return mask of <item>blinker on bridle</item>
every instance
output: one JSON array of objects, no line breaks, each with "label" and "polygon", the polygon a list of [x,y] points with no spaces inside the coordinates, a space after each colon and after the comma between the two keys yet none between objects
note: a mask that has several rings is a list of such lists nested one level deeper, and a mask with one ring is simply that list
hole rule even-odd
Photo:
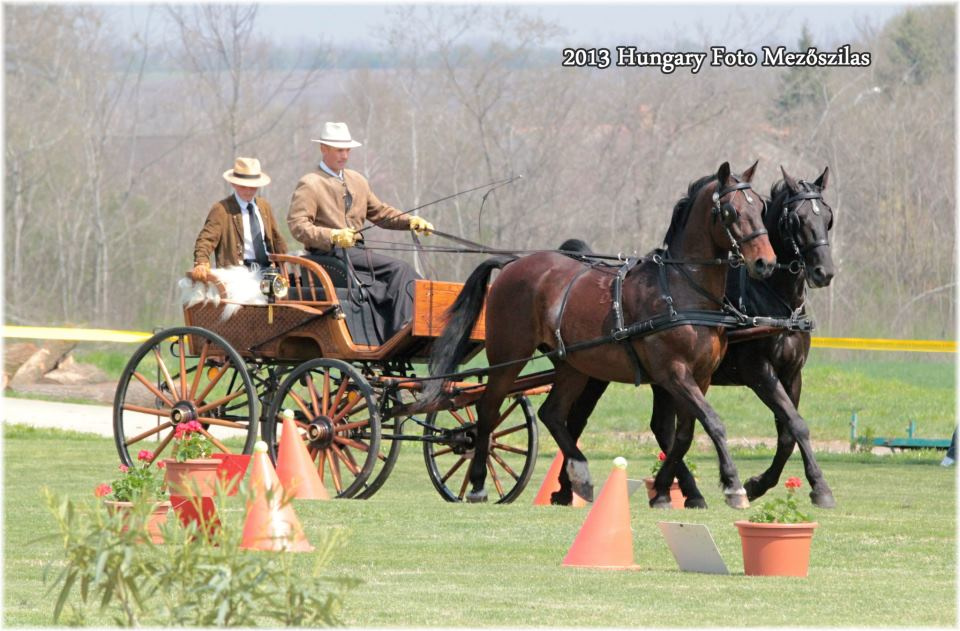
[{"label": "blinker on bridle", "polygon": [[[787,198],[782,204],[785,210],[780,219],[780,230],[792,246],[802,265],[805,254],[819,247],[829,246],[828,234],[822,239],[818,239],[804,246],[803,248],[799,247],[798,238],[801,226],[798,211],[807,200],[811,202],[814,215],[820,215],[821,211],[815,200],[822,200],[822,192],[814,190],[802,190]],[[802,180],[798,183],[803,187],[809,186]],[[795,202],[800,202],[796,207],[790,208]]]},{"label": "blinker on bridle", "polygon": [[763,227],[752,233],[743,237],[738,241],[733,235],[730,228],[739,218],[739,211],[728,201],[721,203],[722,199],[727,195],[742,190],[747,202],[752,203],[753,199],[747,191],[751,189],[751,184],[747,182],[738,182],[714,192],[712,196],[713,206],[712,213],[714,220],[719,218],[733,246],[732,250],[736,258],[742,258],[738,247],[769,232]]}]

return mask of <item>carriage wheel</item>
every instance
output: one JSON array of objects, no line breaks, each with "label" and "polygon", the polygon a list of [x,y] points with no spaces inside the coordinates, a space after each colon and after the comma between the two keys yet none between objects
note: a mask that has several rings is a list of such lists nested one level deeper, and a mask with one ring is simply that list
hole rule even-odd
[{"label": "carriage wheel", "polygon": [[354,497],[358,499],[368,499],[381,488],[393,470],[398,458],[402,441],[392,439],[393,436],[399,434],[402,420],[395,417],[381,419],[381,439],[374,467],[370,477],[362,489]]},{"label": "carriage wheel", "polygon": [[[538,426],[529,399],[523,395],[510,400],[497,422],[491,437],[491,443],[487,463],[487,485],[496,491],[499,503],[510,503],[520,495],[529,481],[535,465],[538,445]],[[476,407],[472,404],[467,407],[436,412],[427,416],[423,449],[427,469],[434,486],[444,499],[451,502],[462,502],[469,486],[468,473],[474,454]]]},{"label": "carriage wheel", "polygon": [[262,433],[275,462],[284,409],[292,410],[300,437],[305,443],[322,481],[337,497],[350,498],[361,492],[377,461],[381,432],[379,415],[373,390],[361,374],[349,364],[338,360],[320,358],[302,364],[292,371],[279,387],[271,402]]},{"label": "carriage wheel", "polygon": [[225,453],[251,453],[257,437],[256,390],[241,357],[222,337],[199,327],[180,327],[165,330],[153,336],[137,349],[122,373],[114,399],[113,419],[115,443],[122,463],[132,467],[140,450],[154,451],[154,460],[172,457],[172,440],[177,423],[197,420],[216,449]]}]

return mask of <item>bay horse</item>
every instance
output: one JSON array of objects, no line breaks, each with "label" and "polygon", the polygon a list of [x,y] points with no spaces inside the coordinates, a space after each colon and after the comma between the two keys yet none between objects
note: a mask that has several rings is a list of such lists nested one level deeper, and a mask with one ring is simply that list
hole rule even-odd
[{"label": "bay horse", "polygon": [[[764,218],[779,265],[768,280],[747,279],[732,268],[728,273],[727,298],[751,316],[799,317],[805,314],[806,286],[817,288],[829,286],[835,272],[828,234],[833,225],[834,211],[821,197],[829,178],[829,167],[812,183],[794,179],[781,167],[783,178],[771,187],[769,206]],[[777,433],[777,449],[770,467],[762,473],[749,479],[744,486],[749,500],[754,500],[776,485],[795,446],[799,446],[806,477],[811,486],[810,498],[813,504],[822,508],[834,508],[835,500],[814,455],[808,425],[798,412],[802,382],[802,369],[810,352],[810,330],[775,329],[771,332],[760,327],[755,331],[747,330],[730,333],[727,352],[711,381],[712,385],[748,386],[774,414]],[[671,443],[676,409],[668,392],[655,384],[650,426],[662,448]],[[676,473],[687,497],[701,496],[694,480],[683,464]],[[736,341],[740,333],[745,334],[742,341]]]},{"label": "bay horse", "polygon": [[[554,386],[538,413],[565,456],[565,468],[575,493],[592,501],[593,487],[587,462],[567,428],[567,420],[581,393],[592,383],[615,381],[628,383],[649,382],[662,386],[676,401],[678,419],[675,436],[655,484],[659,498],[669,502],[668,487],[692,440],[694,420],[699,419],[718,451],[720,479],[728,505],[745,509],[749,503],[726,444],[724,424],[703,396],[726,348],[720,324],[691,323],[682,316],[688,313],[718,313],[725,285],[725,261],[730,250],[739,256],[751,277],[766,278],[774,271],[776,259],[762,220],[763,201],[749,189],[757,162],[737,177],[725,161],[715,173],[695,181],[675,207],[662,252],[616,268],[587,265],[554,251],[521,257],[493,257],[474,269],[448,313],[448,323],[435,345],[429,362],[431,375],[450,374],[469,349],[469,335],[486,300],[486,353],[490,367],[485,390],[479,401],[475,453],[470,465],[468,502],[486,501],[486,461],[492,432],[499,418],[499,408],[521,370],[536,349],[549,354],[555,366]],[[429,381],[418,404],[425,408],[442,397],[442,382]],[[635,334],[634,327],[667,320],[668,324]],[[487,291],[492,271],[503,268]],[[587,347],[585,341],[604,341]]]}]

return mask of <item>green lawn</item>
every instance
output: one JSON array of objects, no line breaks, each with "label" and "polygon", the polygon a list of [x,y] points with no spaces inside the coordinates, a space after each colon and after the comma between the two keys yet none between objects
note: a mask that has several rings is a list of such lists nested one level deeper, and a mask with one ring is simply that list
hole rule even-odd
[{"label": "green lawn", "polygon": [[[637,571],[621,572],[564,568],[560,564],[586,515],[586,509],[532,506],[532,500],[551,459],[541,458],[529,489],[512,505],[452,505],[439,499],[427,477],[418,445],[405,445],[390,481],[369,501],[299,502],[295,505],[309,537],[316,539],[327,528],[347,528],[349,541],[328,566],[333,574],[355,576],[364,583],[348,596],[343,617],[349,626],[643,626],[956,626],[956,533],[955,470],[938,466],[942,451],[888,456],[823,454],[819,459],[839,503],[833,511],[810,509],[820,525],[815,537],[808,579],[744,577],[734,522],[745,515],[722,505],[713,451],[699,450],[694,454],[709,510],[653,512],[638,495],[630,501]],[[53,603],[42,582],[43,566],[60,554],[54,543],[30,543],[56,529],[39,498],[42,486],[76,498],[89,497],[96,483],[112,478],[118,460],[111,439],[61,432],[6,428],[4,438],[4,625],[9,626],[50,626]],[[679,573],[655,525],[663,519],[703,523],[709,527],[733,575],[715,576]],[[601,482],[610,471],[613,456],[628,456],[630,477],[642,477],[651,463],[632,446],[606,439],[588,453],[594,478]],[[736,450],[734,456],[744,478],[764,468],[770,459],[769,450]],[[788,463],[786,475],[803,475],[797,456]],[[307,572],[312,555],[299,555],[295,561]],[[555,453],[547,436],[541,436],[542,453]],[[112,618],[102,615],[89,623],[109,625]],[[599,417],[593,429],[603,428],[609,419]]]}]

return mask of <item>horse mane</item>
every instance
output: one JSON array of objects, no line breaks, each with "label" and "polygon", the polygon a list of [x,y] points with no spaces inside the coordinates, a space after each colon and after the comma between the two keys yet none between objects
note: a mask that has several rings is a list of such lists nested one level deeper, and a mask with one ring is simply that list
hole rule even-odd
[{"label": "horse mane", "polygon": [[712,174],[700,178],[689,184],[686,195],[675,203],[671,222],[663,242],[669,249],[681,233],[687,222],[694,200],[702,188],[717,179],[716,174]]}]

